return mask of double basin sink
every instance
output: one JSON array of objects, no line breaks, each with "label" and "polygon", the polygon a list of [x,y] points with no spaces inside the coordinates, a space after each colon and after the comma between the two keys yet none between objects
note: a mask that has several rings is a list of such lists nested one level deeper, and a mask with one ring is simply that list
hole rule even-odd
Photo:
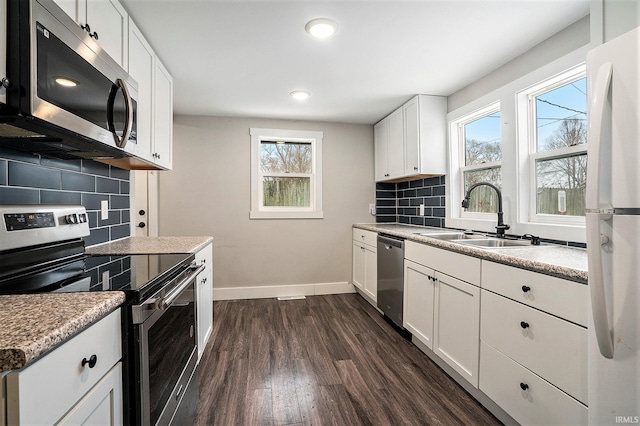
[{"label": "double basin sink", "polygon": [[485,249],[499,248],[516,247],[531,246],[531,242],[526,240],[517,240],[489,237],[485,235],[465,232],[454,231],[448,232],[440,230],[436,230],[432,231],[423,231],[415,233],[415,234],[437,239]]}]

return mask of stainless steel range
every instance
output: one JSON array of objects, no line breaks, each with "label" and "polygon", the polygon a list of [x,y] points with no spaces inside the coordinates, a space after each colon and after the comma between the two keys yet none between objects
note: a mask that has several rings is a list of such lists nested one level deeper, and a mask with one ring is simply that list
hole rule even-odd
[{"label": "stainless steel range", "polygon": [[83,206],[41,206],[0,206],[0,294],[13,294],[43,292],[124,291],[128,299],[122,311],[123,325],[123,384],[125,399],[125,424],[146,425],[188,424],[194,416],[198,398],[196,333],[195,278],[204,266],[196,267],[193,254],[155,255],[89,256],[85,254],[83,237],[89,235],[88,216]]}]

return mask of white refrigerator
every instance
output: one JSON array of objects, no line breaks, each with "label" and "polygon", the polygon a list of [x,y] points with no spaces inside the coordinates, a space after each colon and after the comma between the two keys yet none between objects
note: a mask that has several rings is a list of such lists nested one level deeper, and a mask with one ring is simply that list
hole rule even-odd
[{"label": "white refrigerator", "polygon": [[589,98],[588,120],[589,124],[586,214],[590,303],[588,378],[589,425],[640,424],[640,27],[589,51],[587,58],[588,94]]}]

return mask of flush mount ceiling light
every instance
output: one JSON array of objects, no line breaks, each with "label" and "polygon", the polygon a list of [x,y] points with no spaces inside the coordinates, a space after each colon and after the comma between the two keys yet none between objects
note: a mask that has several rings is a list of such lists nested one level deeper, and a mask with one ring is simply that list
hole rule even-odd
[{"label": "flush mount ceiling light", "polygon": [[334,34],[337,28],[337,23],[331,19],[323,18],[317,18],[308,22],[305,27],[306,32],[312,36],[316,38],[322,39],[327,38]]},{"label": "flush mount ceiling light", "polygon": [[291,92],[290,91],[290,96],[297,100],[301,100],[300,101],[308,99],[311,95],[311,92],[310,92],[306,90],[295,90]]},{"label": "flush mount ceiling light", "polygon": [[56,83],[62,86],[67,87],[74,87],[78,85],[79,84],[75,81],[71,79],[64,77],[57,77],[55,80]]}]

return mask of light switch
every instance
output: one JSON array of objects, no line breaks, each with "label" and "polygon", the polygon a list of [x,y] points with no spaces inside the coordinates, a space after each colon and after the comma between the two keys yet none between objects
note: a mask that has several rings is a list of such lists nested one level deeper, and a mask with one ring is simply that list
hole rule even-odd
[{"label": "light switch", "polygon": [[424,204],[420,204],[419,207],[419,214],[420,216],[424,216],[425,212],[424,208]]}]

